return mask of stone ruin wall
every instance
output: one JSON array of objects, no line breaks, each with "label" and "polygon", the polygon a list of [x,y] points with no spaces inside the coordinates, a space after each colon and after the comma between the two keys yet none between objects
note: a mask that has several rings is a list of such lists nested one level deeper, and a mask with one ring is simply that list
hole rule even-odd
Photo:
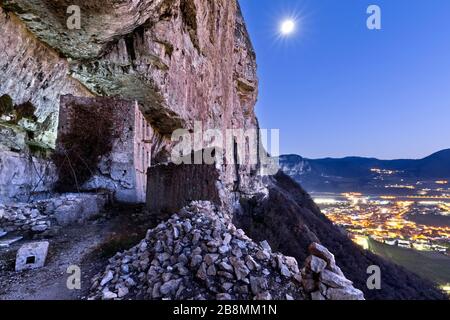
[{"label": "stone ruin wall", "polygon": [[[0,12],[0,93],[10,95],[16,103],[31,101],[36,108],[37,123],[36,140],[51,147],[55,145],[60,95],[71,94],[81,100],[87,97],[116,97],[130,101],[137,100],[146,119],[152,126],[155,134],[150,139],[151,158],[162,166],[171,150],[169,138],[173,130],[183,128],[192,130],[195,121],[202,121],[204,128],[225,129],[256,129],[258,125],[254,110],[257,94],[256,58],[237,1],[233,0],[150,0],[134,1],[130,0],[78,1],[83,15],[82,30],[68,31],[66,25],[66,9],[70,2],[65,0],[2,0]],[[233,206],[241,193],[250,194],[260,187],[256,181],[253,167],[226,166],[210,172],[211,168],[195,173],[199,168],[182,170],[173,176],[188,187],[199,185],[199,189],[177,194],[177,190],[169,190],[182,199],[177,207],[194,198],[219,198]],[[220,252],[219,241],[231,241],[219,238],[211,243],[211,228],[206,228],[201,240],[209,250]],[[131,147],[127,149],[124,163],[117,161],[119,168],[136,169],[130,166],[130,156],[135,146],[132,139],[127,139]],[[180,237],[177,219],[173,219],[169,231],[159,235],[173,239]],[[194,221],[214,222],[220,215],[207,209],[203,217]],[[97,283],[101,286],[112,284],[115,280],[106,273]],[[244,260],[234,259],[239,274],[247,272]],[[277,266],[273,258],[272,267],[287,275],[284,260]],[[233,226],[230,217],[222,221],[221,231]],[[249,240],[238,230],[233,231],[234,240]],[[124,121],[135,121],[133,110]],[[115,298],[121,293],[110,292],[106,298]],[[192,228],[183,237],[194,236]],[[120,173],[117,181],[126,182]],[[115,172],[106,164],[109,173]],[[204,277],[204,266],[199,275]],[[269,297],[264,291],[261,298]],[[168,184],[170,188],[176,188],[175,184]],[[251,247],[256,248],[256,244],[248,243]],[[146,248],[134,250],[145,252]],[[268,256],[263,251],[263,260]],[[326,292],[319,292],[327,298]],[[228,255],[228,249],[223,252]]]},{"label": "stone ruin wall", "polygon": [[9,151],[0,151],[0,203],[17,202],[26,202],[40,195],[50,194],[56,181],[56,168],[51,162],[28,155]]}]

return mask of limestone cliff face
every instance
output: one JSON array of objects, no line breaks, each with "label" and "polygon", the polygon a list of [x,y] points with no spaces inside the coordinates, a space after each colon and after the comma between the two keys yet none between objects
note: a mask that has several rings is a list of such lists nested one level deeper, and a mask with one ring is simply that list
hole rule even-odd
[{"label": "limestone cliff face", "polygon": [[[2,67],[8,71],[1,76],[11,81],[20,69],[19,85],[0,85],[0,93],[7,93],[20,101],[31,97],[37,106],[43,121],[47,116],[57,114],[59,91],[87,96],[87,92],[75,88],[74,78],[96,95],[116,95],[133,100],[138,100],[147,118],[158,132],[165,136],[180,127],[191,128],[194,121],[202,121],[205,125],[217,128],[237,127],[241,128],[256,127],[256,119],[253,111],[257,93],[256,63],[254,54],[236,1],[223,0],[213,1],[200,0],[144,1],[38,1],[6,0],[1,4],[9,14],[2,12],[1,40],[9,54],[2,61]],[[66,21],[69,15],[65,13],[68,6],[73,4],[81,6],[81,30],[67,30]],[[55,122],[47,129],[54,132]],[[44,94],[44,87],[53,94]],[[24,30],[24,24],[33,35]],[[25,63],[31,59],[35,63]],[[41,43],[46,43],[51,49]]]},{"label": "limestone cliff face", "polygon": [[[193,129],[194,121],[201,121],[204,129],[256,128],[258,124],[254,112],[257,94],[256,58],[237,1],[224,0],[210,1],[204,0],[82,1],[37,1],[3,0],[0,9],[0,42],[3,52],[0,62],[0,95],[7,94],[17,103],[31,101],[36,108],[37,128],[34,138],[37,142],[43,142],[51,147],[55,146],[61,95],[70,94],[77,97],[115,96],[132,101],[138,101],[141,111],[153,127],[154,134],[151,139],[152,157],[156,160],[169,153],[171,148],[170,134],[178,128]],[[245,187],[250,169],[230,166],[223,171],[222,179],[228,188],[235,188],[236,181],[241,181],[241,188]],[[68,30],[66,23],[70,15],[65,12],[70,5],[78,5],[81,10],[81,30]]]},{"label": "limestone cliff face", "polygon": [[[40,170],[28,163],[10,162],[9,150],[22,151],[9,140],[20,139],[23,146],[31,139],[54,146],[61,95],[70,94],[82,101],[89,97],[116,96],[124,100],[138,101],[140,109],[152,126],[153,137],[149,139],[154,160],[161,159],[172,149],[169,137],[173,130],[180,128],[193,129],[194,121],[202,121],[204,128],[226,129],[231,128],[247,129],[259,127],[254,112],[257,92],[256,59],[236,0],[106,0],[102,1],[82,0],[0,0],[0,98],[5,94],[11,97],[15,105],[30,101],[36,109],[33,119],[35,130],[30,134],[30,124],[19,123],[11,124],[8,115],[0,115],[0,132],[8,132],[0,137],[0,149],[4,158],[0,159],[0,186],[16,186],[5,195],[9,197],[21,189],[9,174],[11,167],[18,163],[26,169],[17,171],[24,175],[33,170],[39,171],[38,178],[46,169],[45,163]],[[338,253],[337,260],[358,288],[364,290],[366,265],[375,264],[384,265],[384,261],[360,251],[331,224],[299,186],[281,174],[275,177],[263,179],[256,178],[254,168],[234,165],[218,171],[217,193],[226,206],[223,214],[230,215],[219,229],[230,224],[231,220],[256,240],[268,240],[275,249],[295,257],[301,262],[307,258],[306,248],[312,242],[321,241]],[[388,276],[381,293],[366,293],[372,298],[417,298],[442,297],[431,285],[424,283],[395,266],[388,265],[383,270]],[[66,12],[69,5],[78,5],[81,10],[81,30],[67,30],[66,21],[69,16]],[[319,285],[307,271],[304,276],[310,285],[311,297],[315,292],[318,297],[342,295],[342,292],[317,291]],[[47,188],[40,178],[25,182],[31,190]],[[209,227],[204,232],[204,250],[213,253],[219,248],[207,248],[211,236]],[[229,258],[235,262],[234,271],[239,279],[244,261]],[[188,198],[209,193],[202,190],[194,190]],[[205,214],[205,221],[213,221],[218,214]],[[279,272],[291,275],[284,265],[283,259]],[[255,296],[259,294],[259,279],[262,275],[258,273]],[[181,173],[180,181],[192,176]],[[326,261],[316,273],[323,273]],[[0,100],[0,110],[8,97]],[[250,247],[256,248],[256,244],[247,241]],[[159,283],[159,277],[154,277],[155,285]],[[243,239],[242,231],[235,235]],[[110,279],[99,286],[109,285]],[[160,239],[149,237],[150,242]],[[109,292],[109,298],[117,294]],[[149,255],[145,247],[142,252]],[[178,224],[177,218],[171,222]],[[235,276],[224,274],[226,278]],[[188,232],[185,236],[194,236]]]}]

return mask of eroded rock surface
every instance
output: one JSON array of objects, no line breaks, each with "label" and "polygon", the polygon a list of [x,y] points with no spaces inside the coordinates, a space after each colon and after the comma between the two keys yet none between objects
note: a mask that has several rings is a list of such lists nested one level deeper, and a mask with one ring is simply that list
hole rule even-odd
[{"label": "eroded rock surface", "polygon": [[148,231],[146,238],[129,251],[119,253],[110,259],[110,264],[103,273],[94,278],[91,298],[100,299],[130,298],[157,299],[169,298],[174,299],[216,299],[220,300],[241,299],[303,299],[303,293],[300,285],[301,277],[296,260],[271,251],[267,243],[257,244],[247,237],[244,232],[233,225],[230,216],[219,211],[209,202],[194,202],[153,229]]},{"label": "eroded rock surface", "polygon": [[312,243],[309,248],[309,252],[312,254],[306,260],[305,266],[302,270],[302,283],[308,295],[309,294],[312,300],[364,300],[364,296],[363,292],[353,287],[353,282],[347,279],[342,271],[337,265],[333,254],[328,251],[329,250],[317,243]]},{"label": "eroded rock surface", "polygon": [[[152,126],[156,134],[151,143],[152,157],[158,158],[161,152],[170,153],[171,144],[168,138],[173,130],[181,128],[192,129],[195,121],[201,121],[204,129],[256,129],[258,125],[254,111],[257,94],[256,58],[237,2],[227,0],[123,1],[94,2],[90,1],[36,1],[4,0],[0,12],[0,40],[4,58],[0,63],[0,94],[9,94],[16,104],[31,101],[35,107],[39,125],[35,139],[51,146],[55,145],[57,122],[61,95],[69,94],[80,97],[99,96],[116,96],[133,101],[137,100],[143,113]],[[220,173],[228,190],[253,189],[248,178],[251,168],[230,166]],[[65,12],[69,5],[80,5],[82,19],[81,30],[68,30],[66,24],[69,15]],[[21,135],[16,135],[18,140],[23,140]]]},{"label": "eroded rock surface", "polygon": [[148,179],[147,199],[146,200],[147,208],[152,215],[162,216],[176,212],[194,200],[202,200],[209,201],[218,205],[222,204],[218,186],[218,182],[219,173],[215,166],[206,164],[198,165],[176,165],[171,163],[169,164],[161,164],[150,167],[147,173]]}]

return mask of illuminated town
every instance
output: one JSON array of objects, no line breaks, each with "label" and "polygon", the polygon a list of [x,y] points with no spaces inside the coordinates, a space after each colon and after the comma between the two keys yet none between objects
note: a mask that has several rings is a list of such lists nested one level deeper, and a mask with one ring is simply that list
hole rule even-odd
[{"label": "illuminated town", "polygon": [[450,216],[450,196],[447,202],[441,200],[427,201],[403,200],[404,196],[400,201],[396,196],[384,196],[373,198],[357,193],[342,194],[344,200],[321,198],[314,199],[321,207],[325,215],[337,225],[342,227],[349,232],[349,236],[357,243],[367,249],[367,241],[368,237],[383,243],[421,250],[434,250],[446,253],[450,244],[450,227],[419,224],[413,221],[415,215],[433,215]]}]

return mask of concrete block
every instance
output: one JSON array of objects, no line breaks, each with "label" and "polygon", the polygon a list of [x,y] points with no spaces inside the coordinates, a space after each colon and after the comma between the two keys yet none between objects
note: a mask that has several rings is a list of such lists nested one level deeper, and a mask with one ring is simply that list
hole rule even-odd
[{"label": "concrete block", "polygon": [[49,242],[45,241],[40,242],[36,242],[25,244],[17,251],[15,270],[20,271],[40,268],[44,266],[48,252]]}]

